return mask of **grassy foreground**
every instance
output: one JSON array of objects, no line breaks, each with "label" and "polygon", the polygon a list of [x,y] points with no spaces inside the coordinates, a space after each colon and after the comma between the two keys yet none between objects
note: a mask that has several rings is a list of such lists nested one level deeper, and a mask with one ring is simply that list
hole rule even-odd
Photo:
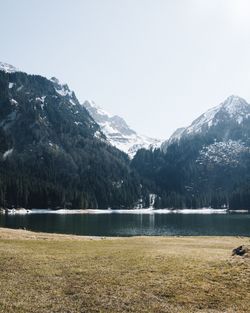
[{"label": "grassy foreground", "polygon": [[222,313],[250,312],[250,259],[238,257],[231,257],[231,250],[240,244],[250,244],[250,238],[216,237],[144,237],[122,238],[95,238],[35,233],[19,230],[0,229],[0,312],[41,313],[56,312],[67,313],[100,312],[114,313],[123,312],[153,312],[184,313],[200,312]]}]

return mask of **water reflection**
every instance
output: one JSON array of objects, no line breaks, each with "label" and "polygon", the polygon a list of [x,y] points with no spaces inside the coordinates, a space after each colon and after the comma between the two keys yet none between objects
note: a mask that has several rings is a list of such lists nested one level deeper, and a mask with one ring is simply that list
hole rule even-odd
[{"label": "water reflection", "polygon": [[165,214],[133,214],[65,214],[40,214],[18,215],[0,215],[0,227],[25,228],[29,230],[84,235],[109,236],[157,235],[231,235],[250,236],[250,214]]}]

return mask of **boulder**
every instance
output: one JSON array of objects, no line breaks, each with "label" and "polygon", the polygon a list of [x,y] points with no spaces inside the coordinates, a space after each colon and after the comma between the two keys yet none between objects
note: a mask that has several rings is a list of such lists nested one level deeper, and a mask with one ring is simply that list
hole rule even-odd
[{"label": "boulder", "polygon": [[250,247],[245,245],[242,245],[238,247],[234,249],[233,248],[232,255],[232,256],[239,255],[237,256],[242,256],[246,257],[249,253],[250,251]]}]

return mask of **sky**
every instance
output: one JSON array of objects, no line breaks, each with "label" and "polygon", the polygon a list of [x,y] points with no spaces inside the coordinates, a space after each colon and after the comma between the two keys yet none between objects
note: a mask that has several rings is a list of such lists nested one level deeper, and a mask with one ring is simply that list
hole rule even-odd
[{"label": "sky", "polygon": [[49,78],[53,76],[66,83],[74,90],[79,100],[83,102],[87,99],[92,100],[109,112],[123,117],[131,127],[139,133],[158,138],[167,139],[176,128],[189,125],[195,118],[208,109],[220,103],[233,94],[241,96],[250,102],[250,0],[42,0],[0,0],[1,16],[0,20],[1,38],[0,61],[9,63],[28,73],[44,75]]}]

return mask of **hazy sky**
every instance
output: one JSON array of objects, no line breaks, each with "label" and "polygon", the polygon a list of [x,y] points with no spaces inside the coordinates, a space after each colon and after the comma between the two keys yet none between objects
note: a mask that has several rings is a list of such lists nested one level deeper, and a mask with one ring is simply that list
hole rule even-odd
[{"label": "hazy sky", "polygon": [[55,76],[67,83],[76,93],[80,101],[91,99],[110,112],[124,117],[130,126],[141,133],[166,139],[176,128],[187,125],[195,118],[209,108],[216,105],[232,94],[238,94],[250,102],[250,0],[41,0],[0,0],[0,19],[1,39],[0,60],[12,64],[21,69],[30,73],[38,73],[48,77]]}]

